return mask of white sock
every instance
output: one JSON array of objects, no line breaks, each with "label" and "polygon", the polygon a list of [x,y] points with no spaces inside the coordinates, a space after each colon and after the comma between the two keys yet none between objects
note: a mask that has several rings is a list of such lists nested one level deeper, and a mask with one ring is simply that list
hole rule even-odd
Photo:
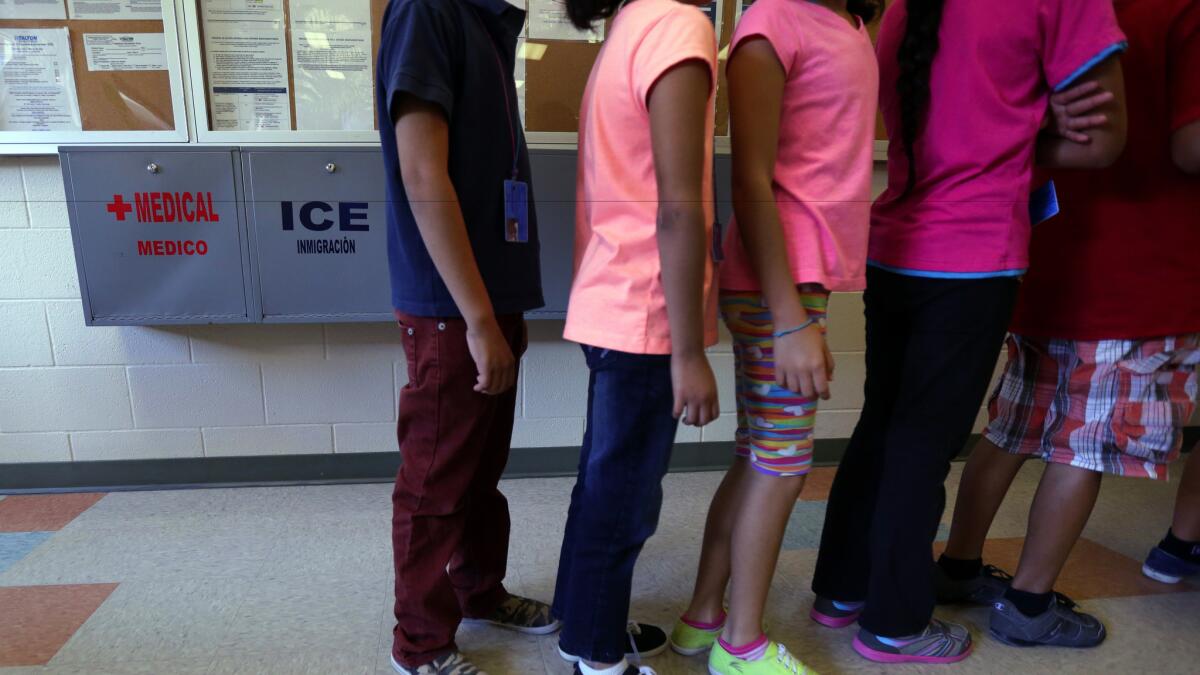
[{"label": "white sock", "polygon": [[628,662],[623,659],[620,663],[605,669],[597,669],[589,667],[586,663],[581,661],[579,664],[581,672],[585,675],[623,675],[629,666]]}]

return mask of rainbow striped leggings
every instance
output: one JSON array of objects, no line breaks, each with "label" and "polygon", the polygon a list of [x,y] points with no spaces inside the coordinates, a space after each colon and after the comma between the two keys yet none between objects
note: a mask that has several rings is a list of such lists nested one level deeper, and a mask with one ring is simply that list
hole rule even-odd
[{"label": "rainbow striped leggings", "polygon": [[[736,398],[738,421],[736,436],[736,454],[748,458],[755,469],[764,473],[783,477],[806,475],[811,470],[814,428],[818,399],[805,397],[778,386],[775,381],[774,346],[774,322],[763,297],[758,292],[721,292],[721,308],[724,319],[733,339],[736,374]],[[801,292],[802,302],[810,316],[819,320],[824,332],[829,295],[825,292]]]}]

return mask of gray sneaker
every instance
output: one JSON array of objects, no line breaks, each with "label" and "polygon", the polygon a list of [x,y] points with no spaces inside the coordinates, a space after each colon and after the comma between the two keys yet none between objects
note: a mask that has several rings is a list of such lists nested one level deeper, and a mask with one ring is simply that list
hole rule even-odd
[{"label": "gray sneaker", "polygon": [[393,669],[401,675],[488,675],[485,671],[481,670],[472,664],[459,652],[452,652],[414,669],[408,669],[399,664],[393,655],[391,662]]},{"label": "gray sneaker", "polygon": [[875,635],[865,629],[860,630],[853,643],[854,649],[863,657],[874,662],[895,664],[902,663],[944,664],[962,661],[970,655],[973,645],[969,631],[961,625],[933,619],[923,632],[904,638],[888,638]]},{"label": "gray sneaker", "polygon": [[1096,617],[1076,610],[1077,604],[1060,594],[1056,594],[1051,607],[1041,614],[1031,617],[1024,614],[1004,597],[994,604],[990,620],[990,633],[1003,643],[1019,647],[1042,646],[1054,646],[1080,648],[1096,647],[1106,639],[1106,628]]},{"label": "gray sneaker", "polygon": [[939,565],[935,565],[935,584],[937,603],[942,604],[972,604],[982,606],[993,606],[1004,594],[1012,582],[1012,576],[999,568],[989,565],[984,566],[978,576],[965,580],[955,580],[950,578]]}]

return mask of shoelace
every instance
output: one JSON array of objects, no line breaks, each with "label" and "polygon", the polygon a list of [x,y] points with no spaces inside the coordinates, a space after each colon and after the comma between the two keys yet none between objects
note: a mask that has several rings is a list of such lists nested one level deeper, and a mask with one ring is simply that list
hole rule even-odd
[{"label": "shoelace", "polygon": [[789,653],[784,645],[779,644],[776,659],[780,664],[791,671],[794,675],[800,675],[803,671],[803,665],[799,662]]},{"label": "shoelace", "polygon": [[1057,603],[1067,609],[1074,609],[1079,605],[1075,602],[1067,596],[1059,592],[1055,591],[1054,596]]},{"label": "shoelace", "polygon": [[1001,581],[1005,583],[1011,583],[1013,579],[1012,575],[999,568],[992,565],[985,565],[983,569],[983,574],[990,577]]},{"label": "shoelace", "polygon": [[[637,647],[635,636],[641,635],[640,625],[635,621],[627,621],[627,633],[632,654],[634,655],[634,662],[640,664],[641,660],[640,653]],[[653,670],[643,667],[650,672],[642,672],[641,675],[656,675]]]}]

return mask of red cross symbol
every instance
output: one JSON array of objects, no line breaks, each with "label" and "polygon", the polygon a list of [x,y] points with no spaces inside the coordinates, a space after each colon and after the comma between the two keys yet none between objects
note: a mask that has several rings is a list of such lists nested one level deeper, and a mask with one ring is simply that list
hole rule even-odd
[{"label": "red cross symbol", "polygon": [[127,215],[133,211],[133,206],[125,202],[122,195],[114,195],[113,202],[107,205],[107,212],[115,214],[117,222],[124,222]]}]

